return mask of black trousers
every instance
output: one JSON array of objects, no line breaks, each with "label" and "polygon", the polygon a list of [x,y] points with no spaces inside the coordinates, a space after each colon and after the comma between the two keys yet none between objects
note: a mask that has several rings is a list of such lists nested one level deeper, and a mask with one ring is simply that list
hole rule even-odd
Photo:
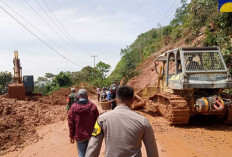
[{"label": "black trousers", "polygon": [[100,94],[98,94],[98,101],[100,101]]},{"label": "black trousers", "polygon": [[111,109],[114,110],[114,109],[117,105],[115,101],[114,101],[112,102],[111,103]]}]

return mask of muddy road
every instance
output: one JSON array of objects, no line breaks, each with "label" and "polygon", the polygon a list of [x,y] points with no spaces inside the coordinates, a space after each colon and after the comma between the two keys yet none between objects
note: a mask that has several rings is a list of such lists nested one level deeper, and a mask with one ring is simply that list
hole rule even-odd
[{"label": "muddy road", "polygon": [[[158,143],[160,147],[160,156],[163,157],[231,157],[232,153],[232,126],[226,126],[222,124],[218,124],[217,122],[212,122],[206,123],[207,119],[201,118],[203,117],[193,119],[193,120],[188,126],[176,127],[168,125],[165,120],[161,117],[155,117],[152,115],[143,112],[139,112],[148,118],[153,127],[156,137]],[[198,120],[203,120],[203,123]]]},{"label": "muddy road", "polygon": [[[231,157],[232,151],[232,126],[227,126],[220,124],[212,122],[208,123],[202,122],[198,122],[202,119],[197,119],[192,123],[188,126],[180,127],[169,126],[163,118],[153,114],[145,112],[144,110],[140,110],[139,113],[144,116],[147,117],[153,127],[158,145],[159,153],[161,157],[226,157]],[[55,156],[59,157],[68,156],[66,157],[76,156],[77,154],[76,144],[71,144],[69,141],[67,120],[63,121],[59,121],[52,124],[37,127],[37,131],[39,138],[39,140],[23,148],[16,151],[10,152],[2,156],[4,157],[40,157]],[[104,157],[104,142],[103,144],[100,157]],[[143,156],[146,156],[146,152],[144,146],[142,149]],[[91,100],[97,104],[100,111],[100,107],[95,98]]]}]

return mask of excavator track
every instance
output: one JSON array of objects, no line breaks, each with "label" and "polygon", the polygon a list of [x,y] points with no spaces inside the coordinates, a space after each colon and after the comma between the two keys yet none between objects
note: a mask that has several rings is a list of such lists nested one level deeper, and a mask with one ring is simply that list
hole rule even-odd
[{"label": "excavator track", "polygon": [[184,98],[179,95],[168,93],[164,93],[160,94],[156,94],[148,99],[153,101],[152,105],[158,106],[157,107],[157,109],[168,122],[171,125],[181,125],[188,124],[189,122],[190,114],[190,110],[187,102]]}]

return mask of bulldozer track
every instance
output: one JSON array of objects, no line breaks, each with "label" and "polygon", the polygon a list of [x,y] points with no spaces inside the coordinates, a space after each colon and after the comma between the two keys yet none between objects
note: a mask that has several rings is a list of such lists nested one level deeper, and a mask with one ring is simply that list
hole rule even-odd
[{"label": "bulldozer track", "polygon": [[190,110],[187,102],[184,98],[179,95],[168,93],[164,93],[160,94],[156,94],[152,97],[149,99],[153,101],[154,105],[158,106],[158,108],[157,108],[159,111],[168,122],[169,124],[174,125],[181,125],[188,124],[189,122],[190,114]]},{"label": "bulldozer track", "polygon": [[225,124],[231,125],[232,123],[232,108],[229,108],[228,111],[227,120],[226,118]]}]

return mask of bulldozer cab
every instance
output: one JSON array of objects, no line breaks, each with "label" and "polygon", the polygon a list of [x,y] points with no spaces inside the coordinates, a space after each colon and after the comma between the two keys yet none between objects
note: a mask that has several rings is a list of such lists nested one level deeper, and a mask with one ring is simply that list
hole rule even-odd
[{"label": "bulldozer cab", "polygon": [[162,89],[166,88],[170,89],[185,90],[200,88],[232,88],[232,84],[231,75],[230,75],[223,59],[219,47],[194,47],[192,48],[179,48],[172,50],[168,51],[164,54],[163,54],[156,58],[155,63],[155,68],[158,75],[159,73],[158,82],[158,89]]}]

